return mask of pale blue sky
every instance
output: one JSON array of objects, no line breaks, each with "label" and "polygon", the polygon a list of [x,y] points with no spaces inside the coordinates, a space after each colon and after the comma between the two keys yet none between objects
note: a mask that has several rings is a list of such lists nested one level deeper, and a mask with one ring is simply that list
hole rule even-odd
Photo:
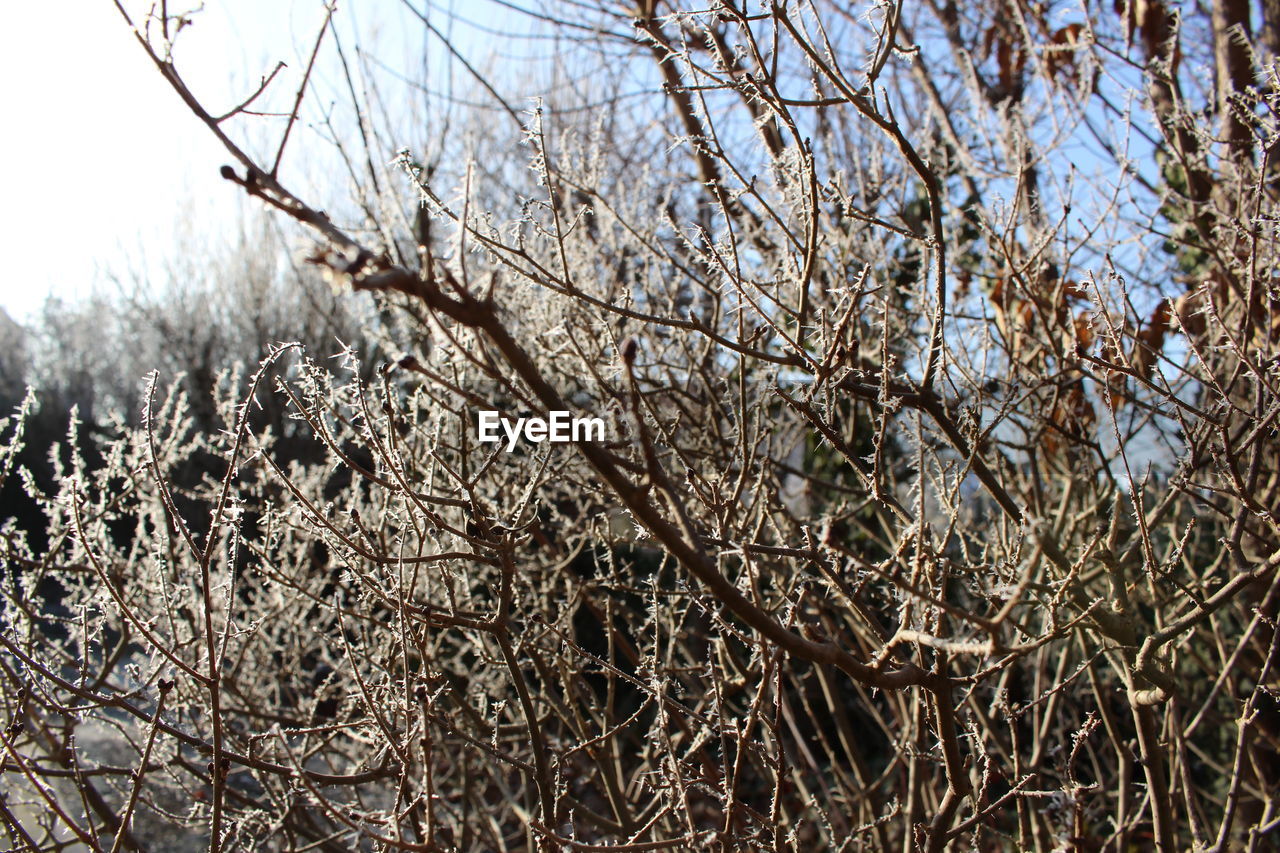
[{"label": "pale blue sky", "polygon": [[[172,243],[176,221],[194,215],[197,229],[224,227],[242,200],[237,189],[219,177],[218,167],[229,159],[206,129],[183,105],[142,52],[111,0],[72,0],[66,3],[9,3],[0,33],[0,67],[6,116],[0,143],[5,168],[0,181],[0,232],[6,236],[23,274],[6,276],[0,287],[0,305],[18,320],[29,319],[50,294],[73,299],[104,283],[111,272],[123,273],[160,262]],[[213,110],[226,109],[252,92],[261,76],[282,59],[289,66],[273,83],[274,107],[291,101],[324,13],[320,0],[208,0],[176,42],[176,62],[193,90]],[[394,29],[406,10],[398,0],[365,0],[340,6],[338,21],[347,33],[359,28],[364,39],[372,34],[356,13]],[[237,138],[265,137],[272,130],[259,120],[259,127],[231,127]],[[126,6],[139,22],[151,3],[128,0]],[[304,132],[290,142],[291,150],[307,146]],[[182,4],[170,2],[171,14]]]}]

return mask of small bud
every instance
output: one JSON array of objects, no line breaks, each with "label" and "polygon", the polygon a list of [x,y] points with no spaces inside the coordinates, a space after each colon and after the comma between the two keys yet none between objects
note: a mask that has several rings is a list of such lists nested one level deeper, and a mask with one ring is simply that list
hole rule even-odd
[{"label": "small bud", "polygon": [[354,259],[342,269],[348,275],[354,276],[361,272],[367,262],[371,260],[374,255],[367,249],[362,248]]},{"label": "small bud", "polygon": [[634,338],[628,338],[623,345],[621,354],[625,364],[629,366],[634,364],[638,350],[638,344]]},{"label": "small bud", "polygon": [[223,165],[220,169],[220,173],[221,177],[227,180],[235,181],[237,180],[237,176],[233,168],[229,165]]}]

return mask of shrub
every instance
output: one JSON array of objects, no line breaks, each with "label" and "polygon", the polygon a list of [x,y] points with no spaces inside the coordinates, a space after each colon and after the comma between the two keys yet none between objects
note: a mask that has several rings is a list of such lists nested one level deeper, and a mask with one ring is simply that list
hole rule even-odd
[{"label": "shrub", "polygon": [[[312,263],[336,284],[373,297],[380,336],[402,342],[396,357],[353,350],[325,364],[282,344],[246,377],[213,389],[217,429],[192,428],[190,395],[149,385],[145,423],[103,446],[104,466],[69,463],[46,500],[51,542],[40,554],[9,536],[0,652],[4,769],[24,784],[2,806],[16,843],[147,846],[143,826],[180,825],[213,848],[344,849],[1168,849],[1264,845],[1275,831],[1278,534],[1272,86],[1275,20],[1251,40],[1247,4],[1222,1],[1177,13],[1159,0],[1086,11],[1020,3],[879,5],[857,18],[840,3],[685,9],[649,1],[623,12],[605,4],[531,14],[565,40],[564,67],[596,74],[522,115],[474,63],[459,64],[525,146],[523,172],[491,121],[477,132],[486,165],[464,165],[458,133],[421,145],[351,82],[356,148],[336,139],[357,185],[348,222],[293,193],[282,171],[305,97],[292,98],[275,162],[246,154],[182,81],[163,18],[134,31],[167,80],[228,147],[227,180],[316,234]],[[521,417],[566,411],[605,419],[606,441],[502,447],[477,441],[478,411]],[[281,452],[285,429],[252,419],[272,399],[315,452]],[[198,453],[220,464],[181,491],[175,473]],[[59,584],[66,615],[40,612],[39,584]],[[80,731],[117,733],[109,754],[77,745]]]}]

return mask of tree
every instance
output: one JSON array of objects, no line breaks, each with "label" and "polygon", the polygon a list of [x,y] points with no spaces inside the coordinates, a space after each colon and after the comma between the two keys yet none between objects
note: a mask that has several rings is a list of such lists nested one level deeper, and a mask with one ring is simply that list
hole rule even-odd
[{"label": "tree", "polygon": [[[185,84],[168,7],[123,14],[159,72],[229,151],[223,175],[240,190],[315,233],[314,266],[377,306],[378,330],[404,352],[363,372],[355,349],[336,367],[273,348],[246,386],[214,390],[222,430],[191,430],[181,394],[148,393],[146,425],[104,449],[105,467],[71,465],[48,503],[53,533],[42,555],[10,536],[0,650],[5,762],[43,818],[0,804],[15,843],[145,846],[139,822],[184,824],[215,849],[930,849],[1258,849],[1274,836],[1280,711],[1274,697],[1280,557],[1277,506],[1273,3],[1180,8],[1155,0],[1102,9],[1010,0],[983,6],[814,3],[685,7],[646,2],[505,6],[557,47],[543,102],[520,113],[504,79],[469,59],[442,13],[411,13],[473,90],[434,92],[435,65],[403,97],[389,97],[376,53],[349,50],[330,8],[297,89],[276,93],[270,77],[246,104],[220,115]],[[327,44],[349,103],[319,112],[354,191],[347,204],[320,209],[288,172]],[[555,411],[605,419],[606,440],[497,446],[478,441],[478,412],[547,418]],[[251,419],[263,399],[286,405],[324,461],[280,450],[280,433]],[[279,147],[255,158],[227,128],[282,104]],[[178,495],[172,474],[194,452],[222,459],[218,472]],[[30,591],[45,577],[61,583],[72,615],[50,619]],[[76,745],[91,727],[113,731],[114,756]],[[422,115],[441,136],[421,139]]]}]

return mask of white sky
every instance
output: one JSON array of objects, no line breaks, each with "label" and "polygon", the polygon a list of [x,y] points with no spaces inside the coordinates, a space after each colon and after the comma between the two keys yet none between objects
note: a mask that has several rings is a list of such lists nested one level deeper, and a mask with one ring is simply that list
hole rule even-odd
[{"label": "white sky", "polygon": [[[191,115],[153,67],[110,0],[73,0],[65,3],[7,2],[0,37],[0,88],[6,118],[0,136],[0,198],[0,231],[10,243],[9,258],[20,260],[0,282],[0,305],[18,320],[29,319],[49,294],[73,299],[106,280],[106,273],[158,262],[170,248],[176,220],[193,212],[212,229],[227,221],[240,202],[238,189],[219,177],[218,168],[229,159],[203,125]],[[209,0],[177,42],[175,55],[185,79],[211,110],[226,109],[252,92],[259,77],[283,59],[289,66],[272,85],[282,100],[291,101],[323,14],[320,0]],[[149,4],[134,0],[125,4],[138,22]],[[252,68],[243,80],[232,80],[232,71]],[[171,15],[186,3],[170,2]]]}]

